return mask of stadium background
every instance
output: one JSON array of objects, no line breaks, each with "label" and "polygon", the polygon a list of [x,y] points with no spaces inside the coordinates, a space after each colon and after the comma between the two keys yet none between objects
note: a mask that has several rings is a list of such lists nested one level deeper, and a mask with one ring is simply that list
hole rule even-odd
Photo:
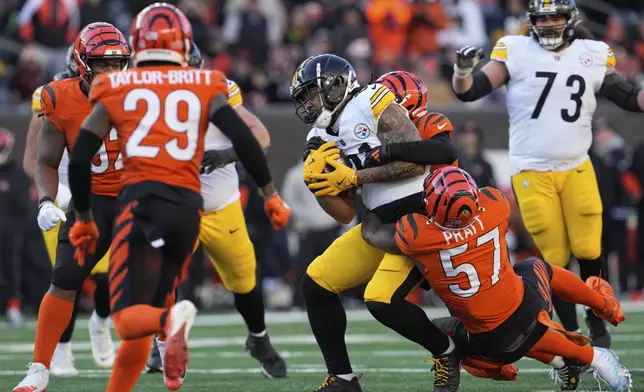
[{"label": "stadium background", "polygon": [[[331,52],[344,56],[353,63],[363,84],[389,70],[404,69],[418,74],[429,87],[429,109],[446,113],[455,125],[454,139],[459,144],[462,164],[479,178],[480,185],[495,184],[510,194],[507,158],[507,123],[503,90],[469,106],[456,101],[449,86],[455,50],[466,43],[490,50],[496,39],[506,34],[525,34],[525,0],[183,0],[170,2],[182,9],[192,22],[196,41],[206,57],[206,66],[222,70],[240,85],[246,106],[264,121],[273,138],[268,160],[283,194],[307,200],[293,204],[294,218],[288,230],[274,233],[253,196],[253,183],[241,180],[249,229],[259,258],[261,276],[269,308],[284,310],[303,306],[296,289],[298,276],[315,256],[312,251],[346,229],[328,221],[318,225],[306,216],[320,217],[310,194],[293,180],[300,159],[306,128],[296,116],[287,92],[295,67],[312,53]],[[11,130],[17,138],[12,158],[20,164],[31,110],[30,102],[32,91],[65,67],[65,49],[82,26],[95,21],[111,22],[128,36],[132,17],[152,0],[1,0],[0,5],[0,126]],[[606,102],[600,102],[594,129],[597,140],[591,152],[600,182],[605,211],[605,247],[611,255],[610,280],[626,299],[641,300],[644,276],[644,242],[644,224],[637,224],[644,212],[638,181],[644,183],[644,150],[641,116],[625,113]],[[644,0],[578,0],[586,26],[596,37],[609,43],[617,56],[617,72],[636,83],[644,84]],[[420,351],[399,340],[360,311],[349,316],[356,320],[349,332],[362,367],[383,370],[377,381],[380,388],[395,386],[391,360],[401,367],[400,374],[424,371],[420,365],[408,366],[399,357],[420,355]],[[291,350],[296,373],[321,373],[321,363],[301,313],[268,316],[280,329],[277,347]],[[32,277],[26,251],[14,257],[2,252],[6,238],[0,238],[0,303],[12,306],[17,304],[28,317],[37,309],[38,298],[16,298],[14,276],[22,276],[21,287],[30,292],[37,283],[46,291],[46,279]],[[24,327],[16,332],[0,325],[1,340],[14,345],[0,344],[0,389],[6,389],[27,359],[33,335],[33,323],[7,317],[11,325]],[[189,279],[182,289],[205,310],[218,310],[232,307],[232,297],[224,292],[203,254],[196,254]],[[644,369],[641,358],[643,336],[636,333],[644,321],[641,302],[628,303],[633,321],[617,339],[618,348],[634,358],[626,363]],[[204,318],[197,327],[202,350],[226,346],[216,339],[235,341],[226,328],[239,320],[230,321]],[[234,373],[247,372],[234,355],[220,354],[212,365],[205,360],[211,355],[204,350],[202,371],[196,379],[218,372],[211,369],[232,367],[228,391],[234,391]],[[511,242],[514,259],[535,252],[516,212],[512,224]],[[77,365],[93,377],[103,377],[101,372],[92,372],[86,345],[86,331],[80,326]],[[345,296],[346,306],[361,306],[359,289]],[[411,299],[429,305],[437,304],[435,297],[418,294]],[[53,385],[81,391],[86,385],[72,383]],[[33,229],[20,240],[29,243],[40,234]],[[10,229],[16,224],[0,217],[0,225]],[[89,294],[81,306],[88,310],[92,306]],[[286,337],[302,333],[302,343]],[[311,386],[318,374],[305,376]],[[370,342],[376,345],[367,349],[359,344]],[[23,219],[35,223],[35,199],[34,216]],[[254,390],[251,384],[239,390]],[[304,352],[299,344],[309,344]]]}]

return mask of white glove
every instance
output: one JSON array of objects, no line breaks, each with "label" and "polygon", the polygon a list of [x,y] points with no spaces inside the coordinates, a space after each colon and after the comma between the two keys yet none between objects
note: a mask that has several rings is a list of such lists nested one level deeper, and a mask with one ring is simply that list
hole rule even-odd
[{"label": "white glove", "polygon": [[61,220],[64,222],[66,221],[66,217],[64,211],[56,206],[50,201],[45,201],[40,205],[37,219],[40,229],[44,231],[48,231],[54,228]]},{"label": "white glove", "polygon": [[58,186],[58,190],[55,202],[58,207],[64,211],[68,209],[69,202],[71,201],[71,192],[69,188],[65,185],[59,182]]}]

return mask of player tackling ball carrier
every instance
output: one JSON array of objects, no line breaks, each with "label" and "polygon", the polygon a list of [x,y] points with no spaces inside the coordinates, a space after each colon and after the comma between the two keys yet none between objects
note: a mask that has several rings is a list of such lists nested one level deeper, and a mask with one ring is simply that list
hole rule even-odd
[{"label": "player tackling ball carrier", "polygon": [[[616,59],[611,49],[603,42],[578,38],[574,30],[579,21],[575,0],[531,0],[528,9],[530,36],[505,36],[496,43],[489,62],[478,71],[472,71],[482,57],[482,51],[470,46],[458,50],[452,83],[457,97],[466,102],[479,100],[503,85],[508,85],[507,104],[510,122],[509,150],[513,189],[526,227],[545,261],[554,266],[567,267],[571,252],[578,259],[583,280],[600,275],[603,263],[601,246],[602,204],[593,167],[587,153],[592,141],[591,126],[597,103],[595,95],[603,96],[624,110],[642,113],[644,106],[644,94],[641,89],[620,78],[615,72]],[[610,336],[603,322],[589,310],[586,318],[593,346],[610,347]],[[565,328],[570,331],[579,331],[575,305],[555,298],[554,306]]]}]

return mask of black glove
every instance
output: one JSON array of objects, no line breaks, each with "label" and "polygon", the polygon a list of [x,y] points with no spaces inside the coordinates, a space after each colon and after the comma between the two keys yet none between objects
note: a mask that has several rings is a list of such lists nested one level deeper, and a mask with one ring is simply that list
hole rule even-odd
[{"label": "black glove", "polygon": [[368,152],[365,161],[365,165],[364,163],[365,168],[381,166],[387,164],[391,162],[391,158],[389,154],[389,151],[386,145],[382,145],[375,148]]},{"label": "black glove", "polygon": [[474,68],[480,60],[484,58],[484,54],[483,49],[477,48],[473,46],[465,46],[457,51],[457,56],[455,65],[454,70],[457,75],[463,77],[471,74]]},{"label": "black glove", "polygon": [[225,150],[209,150],[205,151],[201,166],[201,174],[208,174],[217,169],[234,162],[238,160],[237,156],[233,147]]},{"label": "black glove", "polygon": [[303,156],[303,163],[307,159],[309,154],[311,151],[319,149],[324,143],[326,143],[321,137],[317,136],[315,136],[308,140],[304,147]]}]

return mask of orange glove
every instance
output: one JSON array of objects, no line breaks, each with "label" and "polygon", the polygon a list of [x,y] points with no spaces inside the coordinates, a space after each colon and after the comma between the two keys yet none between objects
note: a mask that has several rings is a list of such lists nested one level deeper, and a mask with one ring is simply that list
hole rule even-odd
[{"label": "orange glove", "polygon": [[283,201],[278,193],[275,193],[265,200],[265,211],[275,230],[279,230],[285,227],[289,220],[291,214],[291,210],[289,206]]},{"label": "orange glove", "polygon": [[99,231],[94,221],[88,221],[76,220],[69,233],[69,239],[71,243],[76,249],[74,257],[80,266],[83,266],[85,262],[85,252],[89,252],[89,254],[94,254],[97,240],[99,237]]}]

